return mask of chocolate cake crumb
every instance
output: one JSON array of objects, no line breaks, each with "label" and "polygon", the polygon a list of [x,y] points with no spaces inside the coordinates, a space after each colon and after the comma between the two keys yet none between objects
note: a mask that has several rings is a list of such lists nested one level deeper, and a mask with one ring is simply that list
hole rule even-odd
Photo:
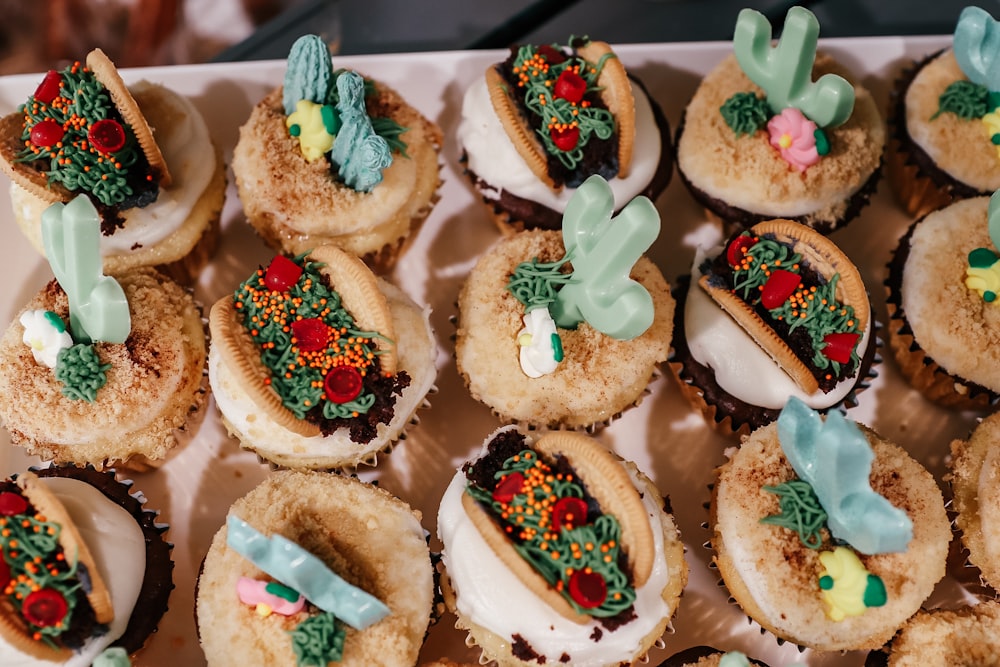
[{"label": "chocolate cake crumb", "polygon": [[571,658],[568,654],[564,652],[559,658],[559,662],[564,663],[569,663],[571,659]]},{"label": "chocolate cake crumb", "polygon": [[513,656],[523,661],[535,661],[539,664],[546,664],[546,657],[537,653],[523,637],[519,634],[513,634],[511,649]]},{"label": "chocolate cake crumb", "polygon": [[599,642],[603,635],[603,631],[599,627],[595,627],[589,638],[595,642]]}]

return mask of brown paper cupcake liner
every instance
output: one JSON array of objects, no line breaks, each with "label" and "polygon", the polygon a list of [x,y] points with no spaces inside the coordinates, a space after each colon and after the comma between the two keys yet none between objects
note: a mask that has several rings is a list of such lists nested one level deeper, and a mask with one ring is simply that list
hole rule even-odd
[{"label": "brown paper cupcake liner", "polygon": [[[690,354],[684,332],[684,310],[691,277],[686,275],[678,278],[672,291],[675,301],[673,342],[670,356],[666,363],[677,380],[681,392],[695,410],[702,413],[708,425],[717,433],[728,438],[740,439],[759,427],[776,420],[781,410],[753,406],[735,398],[716,384],[712,370],[696,362]],[[867,389],[878,375],[877,367],[882,361],[882,326],[872,311],[871,330],[868,349],[860,364],[855,385],[841,401],[819,411],[823,413],[836,409],[843,410],[856,407],[858,403],[857,395]],[[706,398],[706,390],[719,397],[716,402]],[[732,414],[737,410],[745,412],[745,417]]]},{"label": "brown paper cupcake liner", "polygon": [[910,86],[921,69],[941,54],[941,50],[927,56],[904,69],[895,81],[891,91],[887,115],[888,123],[889,145],[886,152],[888,168],[888,180],[898,203],[911,216],[917,218],[959,199],[991,194],[987,192],[981,192],[953,178],[935,165],[931,157],[911,139],[906,126],[905,96]]},{"label": "brown paper cupcake liner", "polygon": [[221,236],[221,225],[220,221],[222,209],[220,207],[208,224],[196,243],[186,255],[172,262],[156,265],[156,269],[178,283],[185,286],[192,286],[196,283],[201,272],[215,254],[218,249]]}]

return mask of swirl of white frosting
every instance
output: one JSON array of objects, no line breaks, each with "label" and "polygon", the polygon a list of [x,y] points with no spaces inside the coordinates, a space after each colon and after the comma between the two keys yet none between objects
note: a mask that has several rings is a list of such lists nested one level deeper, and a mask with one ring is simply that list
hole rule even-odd
[{"label": "swirl of white frosting", "polygon": [[[101,256],[126,253],[137,247],[144,247],[158,243],[178,229],[185,222],[208,185],[216,169],[216,155],[206,123],[191,101],[181,95],[161,89],[157,98],[174,107],[169,128],[162,128],[156,135],[156,140],[172,176],[172,184],[166,188],[161,188],[156,201],[145,207],[135,207],[122,212],[126,223],[111,235],[101,235]],[[156,84],[140,81],[129,88],[138,97]]]},{"label": "swirl of white frosting", "polygon": [[[570,664],[579,667],[594,667],[631,661],[645,638],[670,611],[661,594],[669,579],[668,567],[664,557],[663,530],[659,518],[661,509],[654,494],[643,492],[642,498],[653,532],[656,555],[652,572],[646,583],[637,589],[634,607],[636,618],[611,632],[594,620],[579,624],[558,614],[524,584],[500,559],[483,538],[464,510],[461,500],[468,480],[460,470],[453,478],[441,502],[438,518],[439,535],[444,545],[442,557],[455,592],[458,610],[474,623],[508,639],[519,634],[537,654],[547,656],[547,664],[557,664],[564,653],[570,656]],[[629,476],[637,488],[646,489],[630,469]],[[601,630],[599,641],[592,639],[597,629]]]},{"label": "swirl of white frosting", "polygon": [[557,335],[556,326],[547,308],[535,308],[524,315],[523,319],[525,327],[518,333],[519,355],[519,360],[522,370],[528,377],[535,378],[554,372],[559,362],[556,357],[552,336]]},{"label": "swirl of white frosting", "polygon": [[[724,249],[720,246],[707,251],[699,248],[696,253],[692,270],[691,286],[688,291],[684,312],[685,334],[691,356],[699,363],[712,369],[717,383],[722,389],[745,403],[771,409],[781,409],[791,396],[795,396],[814,409],[823,409],[836,404],[845,398],[857,382],[857,376],[843,379],[828,392],[818,390],[810,394],[805,393],[759,344],[701,288],[696,284],[702,273],[697,269],[707,257],[717,256]],[[863,358],[870,340],[871,324],[870,318],[857,347],[857,354]]]},{"label": "swirl of white frosting", "polygon": [[[484,196],[498,198],[502,190],[562,213],[577,188],[564,187],[558,193],[552,190],[534,175],[509,138],[494,110],[484,76],[480,77],[466,92],[463,100],[462,115],[457,132],[460,145],[465,149],[468,161],[468,168],[495,190],[492,194],[484,191]],[[631,166],[627,177],[610,179],[616,210],[621,208],[639,194],[651,182],[660,162],[661,154],[661,137],[649,100],[640,86],[632,85],[635,104],[636,138]]]},{"label": "swirl of white frosting", "polygon": [[[139,595],[145,574],[146,551],[143,532],[131,514],[86,482],[69,478],[45,477],[40,480],[50,489],[64,506],[91,553],[101,575],[111,594],[114,617],[106,634],[89,640],[63,664],[69,667],[88,667],[110,645],[124,633]],[[19,651],[0,638],[0,663],[5,667],[37,667],[39,660]]]}]

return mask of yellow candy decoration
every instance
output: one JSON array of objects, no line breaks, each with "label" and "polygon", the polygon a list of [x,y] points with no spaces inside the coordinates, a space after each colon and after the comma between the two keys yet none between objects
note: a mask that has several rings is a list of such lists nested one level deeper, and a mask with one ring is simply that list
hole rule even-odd
[{"label": "yellow candy decoration", "polygon": [[335,139],[334,135],[328,132],[323,117],[323,105],[317,104],[307,100],[299,100],[296,105],[296,111],[286,118],[286,125],[293,136],[298,138],[301,152],[307,161],[311,162],[318,159],[331,150]]},{"label": "yellow candy decoration", "polygon": [[849,548],[840,546],[833,550],[820,553],[819,558],[825,569],[820,575],[819,585],[822,591],[822,597],[828,606],[827,615],[832,621],[839,621],[848,616],[859,616],[869,607],[882,606],[886,601],[885,587],[880,578],[867,571],[856,554]]}]

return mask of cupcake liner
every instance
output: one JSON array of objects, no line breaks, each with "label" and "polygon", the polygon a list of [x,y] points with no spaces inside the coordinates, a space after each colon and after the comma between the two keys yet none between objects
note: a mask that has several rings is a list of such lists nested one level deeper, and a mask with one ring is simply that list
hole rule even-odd
[{"label": "cupcake liner", "polygon": [[899,370],[913,388],[919,391],[927,399],[944,407],[962,410],[986,410],[1000,403],[1000,394],[980,385],[949,373],[924,351],[916,341],[902,305],[901,287],[903,272],[909,253],[909,243],[915,228],[922,218],[914,222],[900,240],[888,265],[888,276],[884,282],[889,320],[888,326],[889,342]]},{"label": "cupcake liner", "polygon": [[386,275],[392,272],[401,256],[412,246],[413,240],[440,199],[439,190],[443,182],[439,177],[436,192],[426,206],[419,211],[411,219],[408,232],[402,237],[394,242],[385,244],[381,249],[364,254],[361,258],[376,275]]},{"label": "cupcake liner", "polygon": [[129,654],[137,652],[156,630],[160,620],[168,608],[168,598],[174,587],[172,580],[173,562],[170,555],[174,545],[162,538],[169,528],[168,524],[156,522],[159,512],[143,508],[146,500],[142,492],[132,490],[134,483],[131,479],[117,479],[115,471],[100,471],[89,465],[83,468],[55,465],[43,468],[31,468],[31,472],[41,477],[65,477],[83,481],[98,489],[110,500],[119,505],[134,518],[144,535],[146,548],[146,573],[134,610],[124,633],[112,646],[122,646]]},{"label": "cupcake liner", "polygon": [[986,192],[981,192],[953,178],[937,166],[927,153],[911,139],[906,126],[905,97],[908,89],[921,69],[943,53],[944,49],[929,55],[905,68],[897,78],[890,93],[888,113],[889,146],[887,150],[888,180],[898,203],[913,217],[921,217],[958,199],[990,194]]},{"label": "cupcake liner", "polygon": [[214,216],[209,222],[199,239],[187,254],[178,259],[155,267],[159,271],[181,285],[192,286],[196,283],[202,270],[208,263],[218,249],[221,236],[221,206]]},{"label": "cupcake liner", "polygon": [[[742,439],[755,429],[777,419],[780,409],[771,409],[750,405],[730,395],[715,383],[714,374],[710,369],[697,363],[690,354],[684,332],[684,311],[687,293],[690,286],[690,275],[678,277],[672,291],[675,301],[673,346],[667,364],[677,380],[681,392],[695,410],[702,413],[708,425],[717,433],[728,438]],[[819,411],[824,413],[834,409],[845,410],[858,406],[857,395],[870,387],[871,383],[878,375],[878,366],[882,361],[882,326],[872,311],[870,343],[858,371],[858,378],[854,386],[840,402]],[[711,402],[706,396],[706,388],[719,395],[720,403]],[[734,409],[746,409],[748,415],[742,419],[730,413]]]}]

